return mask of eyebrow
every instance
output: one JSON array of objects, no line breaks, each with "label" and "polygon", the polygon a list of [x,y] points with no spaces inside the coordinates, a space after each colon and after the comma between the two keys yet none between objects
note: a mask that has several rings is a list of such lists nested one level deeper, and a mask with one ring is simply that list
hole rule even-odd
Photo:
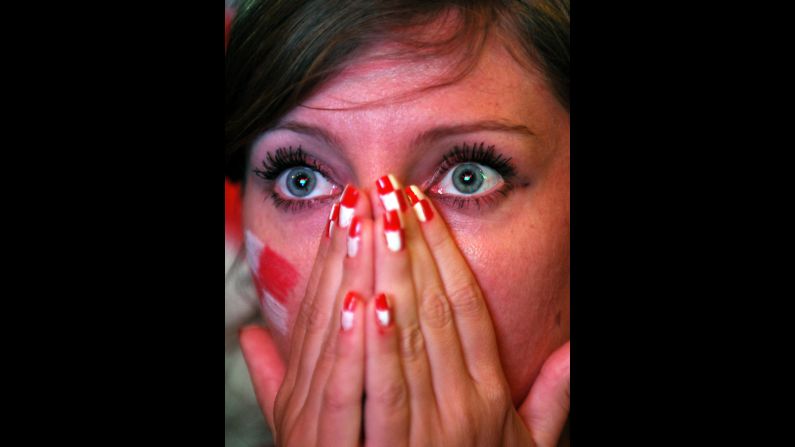
[{"label": "eyebrow", "polygon": [[306,135],[325,142],[327,144],[340,149],[342,146],[336,137],[322,128],[294,121],[290,121],[277,126],[272,130],[288,130],[297,133]]},{"label": "eyebrow", "polygon": [[[475,122],[438,126],[422,132],[412,140],[412,146],[417,147],[430,144],[444,138],[456,135],[472,133],[483,131],[493,131],[517,134],[527,136],[536,135],[527,126],[494,120],[484,120]],[[306,135],[321,140],[330,145],[340,149],[342,146],[336,137],[322,128],[294,121],[290,121],[277,126],[272,130],[287,130]]]},{"label": "eyebrow", "polygon": [[493,131],[511,133],[527,136],[533,136],[535,135],[527,126],[500,121],[491,120],[468,123],[438,126],[423,132],[413,139],[412,143],[414,147],[430,144],[444,138],[456,135],[472,133],[483,131]]}]

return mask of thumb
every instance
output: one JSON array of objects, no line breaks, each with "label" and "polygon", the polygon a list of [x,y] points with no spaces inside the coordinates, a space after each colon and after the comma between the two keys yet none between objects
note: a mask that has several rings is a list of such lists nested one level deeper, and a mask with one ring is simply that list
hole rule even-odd
[{"label": "thumb", "polygon": [[255,325],[245,326],[240,331],[240,346],[246,362],[258,403],[266,417],[269,426],[273,429],[274,425],[273,415],[275,398],[285,376],[285,367],[276,346],[267,330]]},{"label": "thumb", "polygon": [[538,377],[532,387],[526,399],[519,409],[519,414],[529,430],[536,444],[541,447],[551,447],[556,446],[568,416],[570,405],[570,341],[567,341],[564,345],[557,349],[545,362]]}]

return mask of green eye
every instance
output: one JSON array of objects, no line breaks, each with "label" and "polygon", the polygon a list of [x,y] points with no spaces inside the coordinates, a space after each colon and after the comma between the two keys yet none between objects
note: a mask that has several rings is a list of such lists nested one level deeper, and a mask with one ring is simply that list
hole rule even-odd
[{"label": "green eye", "polygon": [[472,163],[463,163],[454,169],[451,176],[452,183],[456,190],[463,194],[474,194],[481,188],[486,178],[485,174],[478,164]]},{"label": "green eye", "polygon": [[297,167],[289,170],[285,178],[286,186],[289,192],[296,197],[305,197],[312,193],[317,183],[317,175],[312,169],[305,167]]}]

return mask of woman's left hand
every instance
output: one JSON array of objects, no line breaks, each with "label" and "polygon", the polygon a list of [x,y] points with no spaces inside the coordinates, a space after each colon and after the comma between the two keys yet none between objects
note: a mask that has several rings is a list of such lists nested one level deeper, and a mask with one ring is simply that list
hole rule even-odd
[{"label": "woman's left hand", "polygon": [[512,402],[510,389],[502,369],[492,322],[480,288],[445,224],[429,201],[416,186],[405,189],[409,202],[395,179],[384,177],[379,182],[380,199],[388,211],[379,208],[374,231],[374,238],[376,298],[368,301],[366,313],[365,444],[377,446],[453,445],[458,446],[515,445],[551,447],[557,444],[568,416],[569,402],[569,341],[553,353],[546,362],[523,404],[517,410]]}]

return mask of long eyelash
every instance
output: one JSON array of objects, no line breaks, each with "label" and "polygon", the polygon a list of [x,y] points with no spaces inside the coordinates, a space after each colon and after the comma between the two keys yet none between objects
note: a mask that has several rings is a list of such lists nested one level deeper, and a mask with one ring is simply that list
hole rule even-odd
[{"label": "long eyelash", "polygon": [[274,154],[268,153],[262,163],[263,169],[255,168],[253,171],[255,175],[267,181],[273,181],[277,179],[281,173],[290,168],[303,166],[311,168],[319,172],[326,177],[328,177],[325,173],[314,160],[308,160],[307,155],[300,146],[295,150],[291,145],[287,148],[278,148]]},{"label": "long eyelash", "polygon": [[508,195],[515,187],[511,179],[516,176],[516,169],[510,158],[496,152],[493,145],[486,147],[484,142],[469,145],[465,143],[455,147],[444,156],[442,161],[427,185],[434,185],[458,164],[472,162],[487,166],[495,170],[503,179],[503,183],[498,189],[487,195],[475,196],[457,196],[434,194],[435,199],[446,204],[450,207],[460,209],[474,207],[478,209],[493,205]]},{"label": "long eyelash", "polygon": [[471,146],[465,143],[460,146],[456,146],[449,152],[443,156],[443,160],[435,176],[440,177],[459,163],[473,162],[488,166],[492,168],[496,171],[506,180],[516,175],[516,169],[510,158],[496,152],[493,145],[485,148],[485,143],[482,142]]}]

